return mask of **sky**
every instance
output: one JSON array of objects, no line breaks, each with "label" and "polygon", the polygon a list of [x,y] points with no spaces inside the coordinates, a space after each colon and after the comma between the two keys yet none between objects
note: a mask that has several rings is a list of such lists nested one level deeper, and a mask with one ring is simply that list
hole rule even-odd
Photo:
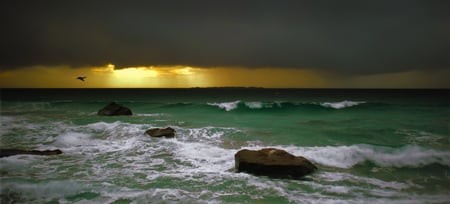
[{"label": "sky", "polygon": [[[340,0],[281,1],[255,0],[228,1],[184,0],[145,1],[67,0],[63,1],[53,0],[30,1],[26,0],[5,0],[0,2],[0,88],[20,87],[43,88],[170,88],[238,86],[284,88],[450,88],[450,1],[424,0]],[[76,80],[77,76],[87,76],[85,81]]]}]

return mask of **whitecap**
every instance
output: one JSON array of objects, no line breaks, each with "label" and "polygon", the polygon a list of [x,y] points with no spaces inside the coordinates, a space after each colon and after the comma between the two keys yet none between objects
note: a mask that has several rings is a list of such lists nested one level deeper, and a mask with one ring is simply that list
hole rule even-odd
[{"label": "whitecap", "polygon": [[136,116],[149,117],[158,117],[166,115],[163,113],[143,113],[141,114],[135,114]]},{"label": "whitecap", "polygon": [[245,105],[250,108],[253,109],[260,109],[264,107],[264,104],[261,102],[255,101],[253,102],[245,102]]},{"label": "whitecap", "polygon": [[[372,146],[371,145],[359,144],[361,145],[341,146],[325,146],[309,147],[287,146],[275,146],[273,147],[283,149],[295,155],[302,156],[313,162],[321,165],[348,169],[358,164],[368,161],[382,167],[419,167],[436,163],[443,165],[450,166],[450,151],[441,151],[432,149],[428,149],[423,147],[410,145],[398,148]],[[265,147],[256,144],[255,146],[243,147],[249,149],[257,150]]]},{"label": "whitecap", "polygon": [[388,188],[397,190],[401,190],[406,189],[412,187],[409,184],[400,182],[392,181],[384,181],[379,179],[367,177],[362,177],[354,175],[348,173],[338,172],[322,172],[314,176],[316,176],[328,182],[333,182],[333,183],[341,181],[349,182],[354,183],[359,186],[360,186],[361,183],[372,185],[384,189]]},{"label": "whitecap", "polygon": [[336,102],[326,102],[320,103],[321,106],[329,108],[340,109],[355,106],[360,104],[367,103],[363,101],[350,101],[344,100],[346,101]]},{"label": "whitecap", "polygon": [[219,127],[217,127],[209,126],[197,128],[186,128],[174,126],[171,127],[175,128],[178,140],[183,141],[199,141],[207,143],[222,143],[223,141],[221,138],[227,133],[235,133],[241,131],[235,128]]},{"label": "whitecap", "polygon": [[237,108],[239,103],[240,103],[239,99],[238,101],[229,102],[215,103],[207,103],[207,104],[212,106],[216,106],[222,109],[226,109],[224,110],[229,111],[236,109]]},{"label": "whitecap", "polygon": [[66,132],[56,137],[56,140],[55,144],[61,146],[69,147],[73,146],[90,145],[92,144],[92,136],[93,135],[84,133],[76,132]]},{"label": "whitecap", "polygon": [[440,151],[417,146],[407,146],[399,148],[379,147],[368,145],[353,145],[351,146],[336,146],[314,147],[288,147],[287,149],[299,155],[303,155],[309,159],[322,165],[343,168],[350,168],[357,164],[367,161],[373,162],[377,165],[384,167],[418,167],[436,163],[448,166],[450,166],[450,151]]},{"label": "whitecap", "polygon": [[192,169],[185,169],[182,171],[207,172],[223,172],[229,169],[234,166],[234,150],[226,149],[221,148],[216,146],[200,143],[187,143],[174,141],[178,146],[175,150],[175,157],[181,161],[188,162],[196,168]]}]

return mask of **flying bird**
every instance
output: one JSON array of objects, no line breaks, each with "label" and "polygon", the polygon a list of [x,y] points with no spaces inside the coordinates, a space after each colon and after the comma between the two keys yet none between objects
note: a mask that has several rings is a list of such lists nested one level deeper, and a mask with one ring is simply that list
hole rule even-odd
[{"label": "flying bird", "polygon": [[84,79],[88,77],[82,76],[80,76],[75,79],[78,79],[84,82],[86,80]]}]

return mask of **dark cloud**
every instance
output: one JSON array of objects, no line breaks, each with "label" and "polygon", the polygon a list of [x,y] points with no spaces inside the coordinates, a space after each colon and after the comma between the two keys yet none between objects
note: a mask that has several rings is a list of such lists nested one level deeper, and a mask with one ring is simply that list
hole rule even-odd
[{"label": "dark cloud", "polygon": [[206,67],[223,66],[313,68],[348,73],[376,73],[401,71],[413,69],[450,69],[450,1],[423,0],[375,1],[322,1],[318,0],[304,1],[152,1],[53,1],[43,0],[37,1],[7,0],[1,2],[0,63],[0,68],[4,69],[34,65],[69,65],[73,66],[115,64],[119,66],[154,65],[186,65]]}]

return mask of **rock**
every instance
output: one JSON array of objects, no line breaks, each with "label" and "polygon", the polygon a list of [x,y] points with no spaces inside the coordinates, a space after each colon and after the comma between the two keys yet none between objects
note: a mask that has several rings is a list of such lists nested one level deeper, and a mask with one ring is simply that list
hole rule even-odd
[{"label": "rock", "polygon": [[98,111],[98,115],[103,116],[110,116],[127,115],[132,115],[132,111],[128,108],[114,102],[111,102],[111,103],[104,107]]},{"label": "rock", "polygon": [[283,178],[299,178],[314,172],[318,168],[304,157],[299,156],[295,156],[283,150],[272,148],[265,148],[260,150],[250,150],[246,149],[238,151],[235,155],[235,168],[237,172],[245,172],[257,175],[265,175],[270,177]]},{"label": "rock", "polygon": [[145,132],[145,134],[149,135],[153,137],[164,137],[162,136],[169,138],[173,138],[175,135],[175,130],[173,128],[169,127],[165,128],[156,128],[150,129]]},{"label": "rock", "polygon": [[42,151],[36,150],[28,150],[10,149],[0,149],[0,158],[2,157],[6,157],[21,154],[40,155],[55,155],[62,154],[62,151],[58,149],[54,150],[46,150]]}]

